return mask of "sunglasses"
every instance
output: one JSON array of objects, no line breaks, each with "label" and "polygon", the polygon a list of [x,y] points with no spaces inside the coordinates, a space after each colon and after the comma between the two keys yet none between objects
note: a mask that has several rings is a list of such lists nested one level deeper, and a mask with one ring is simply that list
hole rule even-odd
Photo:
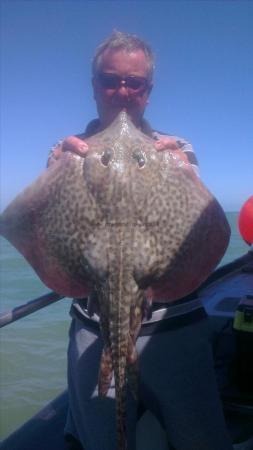
[{"label": "sunglasses", "polygon": [[137,92],[143,91],[147,89],[149,85],[149,83],[147,79],[143,77],[135,76],[128,76],[123,78],[116,74],[110,73],[101,73],[98,75],[98,79],[100,84],[103,89],[117,89],[121,87],[122,85],[128,89]]}]

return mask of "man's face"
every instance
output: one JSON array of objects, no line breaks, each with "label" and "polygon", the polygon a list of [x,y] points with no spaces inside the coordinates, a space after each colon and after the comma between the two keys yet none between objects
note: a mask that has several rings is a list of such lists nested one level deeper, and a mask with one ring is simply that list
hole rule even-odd
[{"label": "man's face", "polygon": [[[93,78],[94,99],[96,101],[98,113],[103,128],[106,127],[113,121],[120,111],[124,109],[130,116],[137,127],[140,125],[140,121],[144,113],[147,102],[152,86],[151,82],[144,83],[148,78],[148,69],[146,57],[143,51],[139,50],[129,53],[123,50],[106,50],[103,55],[102,63],[100,69],[101,78],[97,77]],[[127,77],[137,77],[137,87],[132,83],[133,79],[128,83]],[[138,83],[141,79],[144,84],[138,87]],[[106,82],[103,82],[102,76],[104,76]],[[115,76],[111,81],[111,75]],[[117,83],[111,83],[116,79]]]}]

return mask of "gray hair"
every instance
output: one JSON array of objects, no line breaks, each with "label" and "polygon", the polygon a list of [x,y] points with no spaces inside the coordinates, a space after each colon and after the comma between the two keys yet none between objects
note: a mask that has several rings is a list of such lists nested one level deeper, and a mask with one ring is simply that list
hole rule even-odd
[{"label": "gray hair", "polygon": [[153,76],[154,66],[154,56],[152,51],[149,45],[142,40],[137,36],[133,34],[130,34],[114,30],[112,34],[104,41],[100,44],[96,50],[92,63],[92,72],[94,77],[99,73],[102,63],[103,54],[107,49],[114,50],[123,50],[129,53],[138,50],[142,50],[146,56],[148,69],[148,78],[151,82]]}]

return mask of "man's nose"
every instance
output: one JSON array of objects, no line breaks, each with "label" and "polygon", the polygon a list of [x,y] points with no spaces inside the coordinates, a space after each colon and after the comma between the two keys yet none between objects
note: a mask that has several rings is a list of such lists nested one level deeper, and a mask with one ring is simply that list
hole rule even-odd
[{"label": "man's nose", "polygon": [[121,83],[120,86],[119,86],[117,91],[119,95],[123,97],[128,96],[129,92],[128,94],[128,89],[124,83]]}]

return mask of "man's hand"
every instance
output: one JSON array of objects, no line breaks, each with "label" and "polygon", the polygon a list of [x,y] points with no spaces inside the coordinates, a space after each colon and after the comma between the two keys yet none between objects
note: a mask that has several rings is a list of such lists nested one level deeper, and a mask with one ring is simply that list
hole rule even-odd
[{"label": "man's hand", "polygon": [[175,138],[169,136],[165,136],[159,139],[160,140],[155,141],[155,146],[158,151],[169,150],[176,150],[180,149],[180,148]]},{"label": "man's hand", "polygon": [[64,152],[69,151],[84,157],[86,154],[88,150],[88,146],[86,142],[74,136],[70,136],[60,143],[54,147],[48,158],[47,167],[49,167],[53,164],[61,157]]},{"label": "man's hand", "polygon": [[63,152],[68,151],[70,151],[84,157],[88,150],[88,146],[86,142],[74,136],[71,136],[67,138],[62,142],[62,150]]},{"label": "man's hand", "polygon": [[178,141],[174,138],[167,136],[165,136],[160,139],[156,141],[155,142],[155,147],[157,151],[161,151],[168,150],[172,151],[176,156],[189,165],[189,161],[187,157],[184,153],[180,148]]}]

